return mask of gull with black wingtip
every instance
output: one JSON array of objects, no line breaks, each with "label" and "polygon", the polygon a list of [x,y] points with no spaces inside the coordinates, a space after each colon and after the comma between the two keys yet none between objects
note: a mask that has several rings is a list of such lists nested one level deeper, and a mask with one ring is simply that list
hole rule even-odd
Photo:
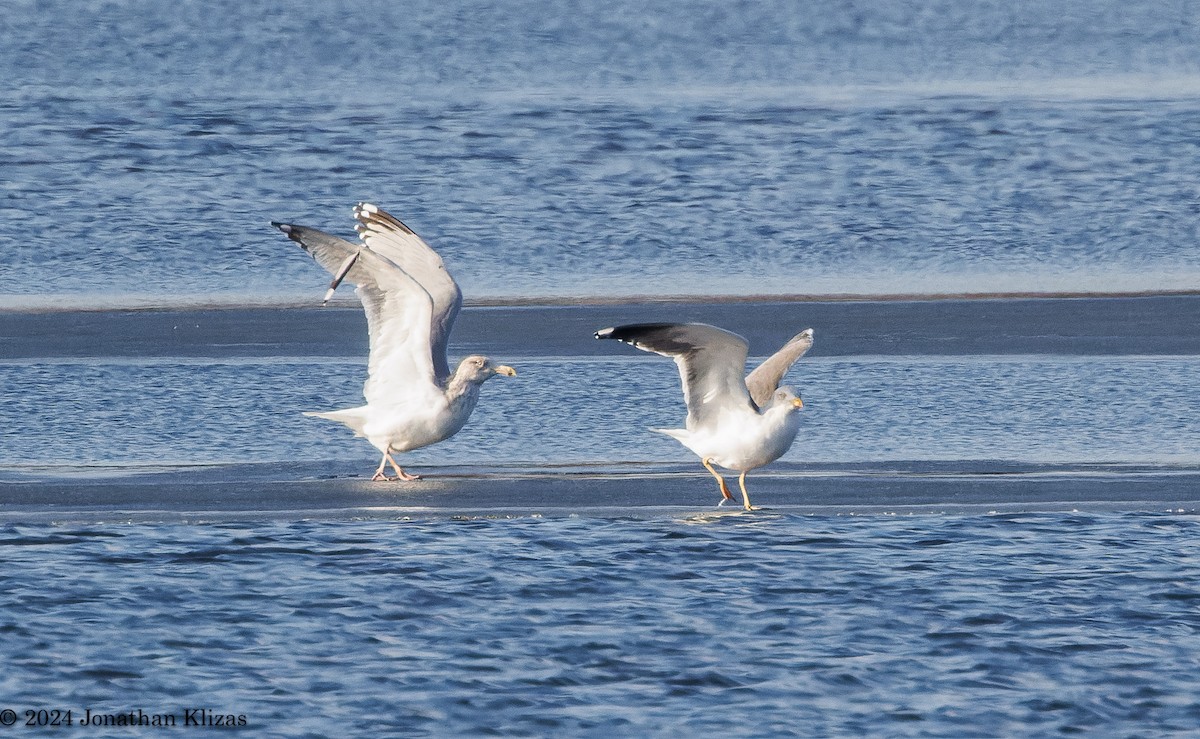
[{"label": "gull with black wingtip", "polygon": [[614,339],[643,350],[673,358],[679,369],[688,413],[684,429],[651,429],[673,437],[700,457],[703,465],[717,479],[724,502],[733,499],[724,479],[713,465],[740,472],[739,481],[745,510],[753,510],[745,482],[747,472],[775,461],[790,448],[798,432],[802,399],[790,388],[779,385],[790,366],[813,345],[813,329],[802,331],[747,376],[744,376],[748,342],[737,334],[706,324],[655,323],[626,325],[602,329],[594,334],[597,339]]}]

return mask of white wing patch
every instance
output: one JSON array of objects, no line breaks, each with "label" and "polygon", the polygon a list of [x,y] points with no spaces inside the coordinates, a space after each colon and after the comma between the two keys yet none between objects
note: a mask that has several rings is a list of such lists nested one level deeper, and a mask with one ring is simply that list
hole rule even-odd
[{"label": "white wing patch", "polygon": [[381,285],[375,286],[363,284],[357,290],[367,315],[370,346],[367,381],[364,386],[364,396],[368,404],[373,406],[402,405],[412,403],[428,403],[433,398],[442,396],[436,378],[431,356],[429,326],[432,304],[427,293],[399,267],[391,265]]}]

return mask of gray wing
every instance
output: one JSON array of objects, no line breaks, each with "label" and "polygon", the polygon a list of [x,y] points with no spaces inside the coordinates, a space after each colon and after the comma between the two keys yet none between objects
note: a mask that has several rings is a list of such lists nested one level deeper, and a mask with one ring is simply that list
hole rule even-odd
[{"label": "gray wing", "polygon": [[436,375],[440,383],[450,375],[447,357],[448,338],[462,303],[462,294],[458,285],[445,267],[441,257],[401,221],[374,205],[360,202],[354,208],[354,216],[357,220],[356,229],[363,243],[374,252],[396,264],[415,280],[429,295],[432,301],[431,336],[432,354]]},{"label": "gray wing", "polygon": [[765,407],[779,386],[782,379],[793,363],[806,353],[813,343],[813,331],[810,327],[796,335],[777,352],[762,363],[746,378],[746,385],[752,399],[760,407]]},{"label": "gray wing", "polygon": [[613,339],[627,343],[637,348],[673,358],[679,368],[688,414],[686,425],[689,430],[715,422],[722,411],[729,409],[757,411],[743,380],[749,343],[741,336],[707,324],[634,324],[603,329],[595,333],[596,339]]},{"label": "gray wing", "polygon": [[370,249],[312,228],[272,222],[279,229],[308,252],[325,269],[354,283],[366,314],[370,345],[368,377],[363,390],[368,404],[426,403],[440,392],[432,360],[429,331],[432,303],[426,291],[402,269]]}]

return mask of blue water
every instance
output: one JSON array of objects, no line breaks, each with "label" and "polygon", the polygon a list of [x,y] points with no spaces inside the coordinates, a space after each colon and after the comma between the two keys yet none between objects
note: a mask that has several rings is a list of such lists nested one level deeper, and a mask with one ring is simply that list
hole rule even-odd
[{"label": "blue water", "polygon": [[1183,736],[1200,724],[1197,519],[1190,515],[1025,515],[882,517],[735,516],[637,520],[545,519],[84,527],[8,526],[0,530],[4,590],[0,591],[0,653],[7,667],[0,682],[5,707],[176,713],[193,706],[245,717],[254,735],[607,736],[1017,736],[1081,733],[1110,736]]},{"label": "blue water", "polygon": [[[641,296],[1199,290],[1200,6],[1191,2],[755,2],[459,3],[8,0],[0,19],[0,309],[314,303],[328,278],[267,222],[282,219],[352,236],[350,205],[369,199],[401,217],[439,250],[471,299]],[[1105,511],[1069,499],[1042,513],[799,514],[813,478],[902,466],[960,472],[1051,469],[1078,492],[1091,466],[1198,470],[1200,363],[1191,355],[822,356],[819,345],[788,377],[805,394],[804,425],[795,446],[775,467],[796,504],[774,511],[717,513],[705,479],[693,513],[648,507],[489,518],[392,509],[306,521],[301,513],[202,515],[70,512],[71,499],[29,520],[8,510],[0,531],[0,711],[52,710],[171,713],[197,708],[245,716],[254,735],[859,736],[1193,735],[1199,725],[1197,519],[1190,509],[1166,513],[1152,490]],[[360,402],[363,357],[238,357],[35,358],[0,361],[0,488],[15,491],[166,467],[257,465],[283,478],[368,473],[375,453],[343,429],[298,415]],[[662,358],[614,352],[612,357],[521,356],[517,379],[489,383],[474,419],[456,438],[405,457],[419,472],[551,469],[573,464],[675,473],[695,460],[649,426],[677,426],[683,414],[674,366]],[[169,509],[175,491],[166,472],[154,503]],[[854,493],[867,476],[840,481]]]},{"label": "blue water", "polygon": [[266,223],[270,220],[301,222],[352,236],[349,206],[364,198],[391,209],[442,251],[470,298],[654,294],[843,293],[1154,290],[1200,288],[1195,161],[1200,140],[1200,12],[1190,3],[1059,2],[1018,4],[885,3],[604,3],[558,10],[539,3],[237,3],[7,3],[0,66],[0,246],[6,254],[0,306],[309,301],[324,281],[322,273]]},{"label": "blue water", "polygon": [[[1200,364],[1195,357],[1030,356],[902,357],[805,358],[788,376],[806,398],[801,434],[781,461],[810,466],[893,461],[1002,460],[1026,464],[1073,463],[1200,465],[1200,405],[1194,389],[1200,385]],[[326,461],[339,470],[350,459],[365,473],[377,463],[374,449],[342,426],[301,416],[302,412],[360,405],[364,359],[217,359],[47,361],[0,363],[0,384],[7,392],[3,467],[106,465],[285,463],[289,460]],[[668,463],[692,458],[674,441],[647,428],[678,428],[686,414],[674,364],[660,358],[619,356],[611,358],[527,358],[518,363],[518,378],[489,381],[469,425],[450,440],[403,455],[416,466],[471,466],[478,470],[555,464]]]}]

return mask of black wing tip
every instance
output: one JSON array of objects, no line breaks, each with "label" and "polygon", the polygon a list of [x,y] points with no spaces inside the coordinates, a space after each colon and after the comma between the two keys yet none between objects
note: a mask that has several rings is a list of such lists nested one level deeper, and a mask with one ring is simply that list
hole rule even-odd
[{"label": "black wing tip", "polygon": [[284,234],[291,240],[299,244],[307,251],[309,247],[303,242],[302,228],[295,225],[276,221],[269,222]]},{"label": "black wing tip", "polygon": [[366,229],[371,222],[381,222],[404,233],[411,235],[416,235],[414,231],[397,218],[376,205],[365,201],[359,201],[353,208],[353,216],[359,223],[355,228],[361,235]]},{"label": "black wing tip", "polygon": [[280,230],[290,240],[298,244],[303,250],[311,255],[311,244],[305,242],[306,231],[305,227],[275,221],[271,221],[271,224]]},{"label": "black wing tip", "polygon": [[596,339],[610,339],[630,343],[648,332],[667,327],[672,324],[627,324],[608,328],[596,331],[594,335]]},{"label": "black wing tip", "polygon": [[290,239],[298,243],[303,244],[300,232],[300,228],[293,224],[285,223],[277,221],[270,221],[271,225],[275,227]]}]

